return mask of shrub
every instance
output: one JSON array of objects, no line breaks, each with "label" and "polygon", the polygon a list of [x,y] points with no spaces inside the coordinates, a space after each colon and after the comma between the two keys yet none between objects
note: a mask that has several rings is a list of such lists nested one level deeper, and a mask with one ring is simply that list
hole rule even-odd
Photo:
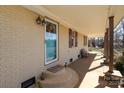
[{"label": "shrub", "polygon": [[123,72],[124,70],[124,57],[122,56],[123,57],[119,57],[115,65],[115,68],[121,72]]}]

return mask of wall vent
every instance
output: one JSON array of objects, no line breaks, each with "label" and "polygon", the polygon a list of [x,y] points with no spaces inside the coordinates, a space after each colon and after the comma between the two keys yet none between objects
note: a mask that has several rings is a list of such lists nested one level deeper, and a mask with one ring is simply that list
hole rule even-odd
[{"label": "wall vent", "polygon": [[21,88],[27,88],[33,85],[34,83],[35,85],[36,79],[35,81],[35,77],[33,77],[21,83]]},{"label": "wall vent", "polygon": [[72,57],[69,61],[69,62],[73,62],[73,58]]}]

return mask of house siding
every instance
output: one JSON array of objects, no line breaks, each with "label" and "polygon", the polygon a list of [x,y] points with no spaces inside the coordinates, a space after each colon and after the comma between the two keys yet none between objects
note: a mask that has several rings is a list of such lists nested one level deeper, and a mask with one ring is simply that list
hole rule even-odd
[{"label": "house siding", "polygon": [[75,47],[69,48],[69,41],[68,28],[60,24],[59,25],[59,60],[51,64],[44,66],[44,29],[42,25],[38,25],[35,21],[38,16],[39,15],[35,13],[24,8],[20,6],[0,6],[0,87],[21,87],[21,82],[22,82],[34,76],[35,76],[37,79],[43,70],[44,69],[46,69],[57,64],[64,64],[64,62],[68,62],[69,64],[69,59],[72,58],[75,60],[78,58],[79,50],[84,47],[83,44],[83,35],[78,33],[78,47]]}]

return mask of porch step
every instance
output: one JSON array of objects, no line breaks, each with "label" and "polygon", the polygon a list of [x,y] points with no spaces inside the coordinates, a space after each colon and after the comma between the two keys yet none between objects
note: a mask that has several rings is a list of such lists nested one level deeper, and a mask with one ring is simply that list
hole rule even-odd
[{"label": "porch step", "polygon": [[75,86],[78,82],[79,80],[78,75],[75,71],[68,67],[67,68],[63,68],[63,69],[55,73],[53,73],[48,71],[46,72],[46,76],[45,80],[40,80],[41,84],[42,82],[43,87],[50,88],[70,88],[68,87],[72,88],[75,87]]}]

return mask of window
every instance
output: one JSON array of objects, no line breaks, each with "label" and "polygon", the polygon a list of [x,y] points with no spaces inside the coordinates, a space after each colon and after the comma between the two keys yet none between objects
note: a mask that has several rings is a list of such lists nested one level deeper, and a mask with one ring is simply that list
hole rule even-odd
[{"label": "window", "polygon": [[69,29],[69,48],[72,48],[73,46],[77,47],[78,45],[78,33],[76,31],[72,31],[72,29]]},{"label": "window", "polygon": [[55,22],[51,20],[47,19],[45,19],[46,24],[45,25],[45,65],[56,61],[57,59],[58,61],[58,23]]}]

